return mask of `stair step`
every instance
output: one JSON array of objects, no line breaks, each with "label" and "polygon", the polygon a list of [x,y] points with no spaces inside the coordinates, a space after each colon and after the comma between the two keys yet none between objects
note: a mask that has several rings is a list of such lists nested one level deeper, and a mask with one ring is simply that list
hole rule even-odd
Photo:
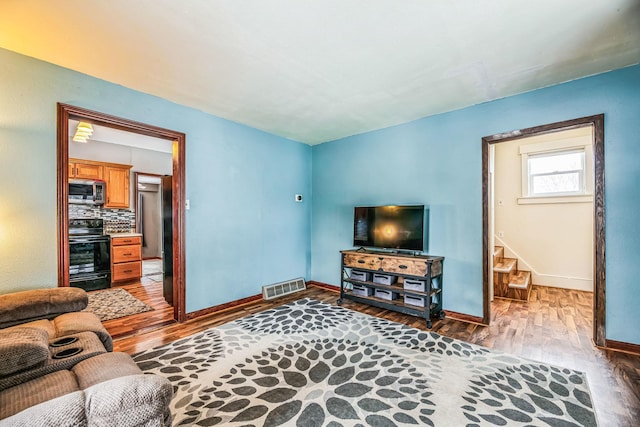
[{"label": "stair step", "polygon": [[493,271],[499,273],[511,273],[516,267],[517,263],[517,259],[511,258],[502,258],[502,261],[495,264],[494,263]]},{"label": "stair step", "polygon": [[518,289],[525,289],[529,286],[530,282],[531,272],[527,271],[518,270],[515,274],[510,280],[508,287]]},{"label": "stair step", "polygon": [[504,248],[501,246],[494,246],[493,257],[493,263],[494,265],[502,261],[502,259],[504,256]]}]

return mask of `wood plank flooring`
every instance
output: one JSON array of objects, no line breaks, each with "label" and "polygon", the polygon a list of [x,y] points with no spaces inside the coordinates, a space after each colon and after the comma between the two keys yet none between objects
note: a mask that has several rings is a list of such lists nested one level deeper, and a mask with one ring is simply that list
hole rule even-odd
[{"label": "wood plank flooring", "polygon": [[140,334],[155,329],[159,327],[176,323],[174,319],[173,308],[165,300],[163,296],[163,286],[162,282],[153,280],[143,276],[139,281],[121,285],[114,285],[113,287],[125,289],[135,297],[152,307],[153,311],[138,314],[110,320],[102,323],[114,339],[125,336]]},{"label": "wood plank flooring", "polygon": [[[533,287],[529,302],[496,299],[492,304],[492,321],[489,327],[467,323],[448,318],[441,321],[435,320],[432,330],[440,334],[539,361],[586,372],[600,426],[638,426],[640,419],[640,356],[598,349],[592,345],[592,293],[537,286]],[[297,299],[307,297],[335,304],[337,297],[335,292],[312,286],[305,291],[267,302],[260,301],[201,317],[181,324],[173,323],[150,330],[150,325],[143,319],[153,313],[141,313],[136,321],[139,325],[144,325],[145,330],[137,334],[115,339],[115,351],[124,351],[131,354],[166,343],[256,312],[262,311]],[[344,307],[387,319],[421,329],[426,329],[425,320],[349,301],[345,301]],[[152,283],[150,288],[143,291],[131,285],[131,292],[145,302],[154,301],[155,291]],[[110,331],[118,331],[126,334],[125,325],[132,323],[125,318],[120,323],[107,325]]]}]

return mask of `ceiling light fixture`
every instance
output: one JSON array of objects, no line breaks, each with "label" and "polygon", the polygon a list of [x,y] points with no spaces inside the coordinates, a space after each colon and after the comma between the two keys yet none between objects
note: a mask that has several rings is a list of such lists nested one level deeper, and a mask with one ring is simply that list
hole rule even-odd
[{"label": "ceiling light fixture", "polygon": [[78,142],[86,143],[93,132],[93,126],[89,123],[83,122],[79,122],[76,130],[75,134],[72,139],[73,141]]}]

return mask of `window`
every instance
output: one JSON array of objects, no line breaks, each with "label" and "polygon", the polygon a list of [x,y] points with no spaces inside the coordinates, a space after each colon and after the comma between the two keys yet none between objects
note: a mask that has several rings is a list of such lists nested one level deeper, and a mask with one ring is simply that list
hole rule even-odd
[{"label": "window", "polygon": [[517,200],[518,204],[577,203],[589,203],[593,201],[593,165],[592,128],[587,127],[563,131],[525,140],[518,148],[521,160],[521,196]]},{"label": "window", "polygon": [[528,197],[580,195],[586,194],[585,177],[585,149],[574,149],[569,150],[541,153],[527,155],[528,185]]}]

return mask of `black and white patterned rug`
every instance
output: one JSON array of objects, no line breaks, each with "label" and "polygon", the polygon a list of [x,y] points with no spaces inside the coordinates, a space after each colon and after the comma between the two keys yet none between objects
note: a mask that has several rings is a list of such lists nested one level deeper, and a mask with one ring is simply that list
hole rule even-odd
[{"label": "black and white patterned rug", "polygon": [[174,425],[301,426],[404,426],[415,425],[450,426],[597,426],[596,418],[585,375],[580,372],[528,360],[313,300],[304,299],[223,325],[160,347],[137,354],[134,358],[143,371],[165,376],[173,383],[175,394],[171,404]]}]

